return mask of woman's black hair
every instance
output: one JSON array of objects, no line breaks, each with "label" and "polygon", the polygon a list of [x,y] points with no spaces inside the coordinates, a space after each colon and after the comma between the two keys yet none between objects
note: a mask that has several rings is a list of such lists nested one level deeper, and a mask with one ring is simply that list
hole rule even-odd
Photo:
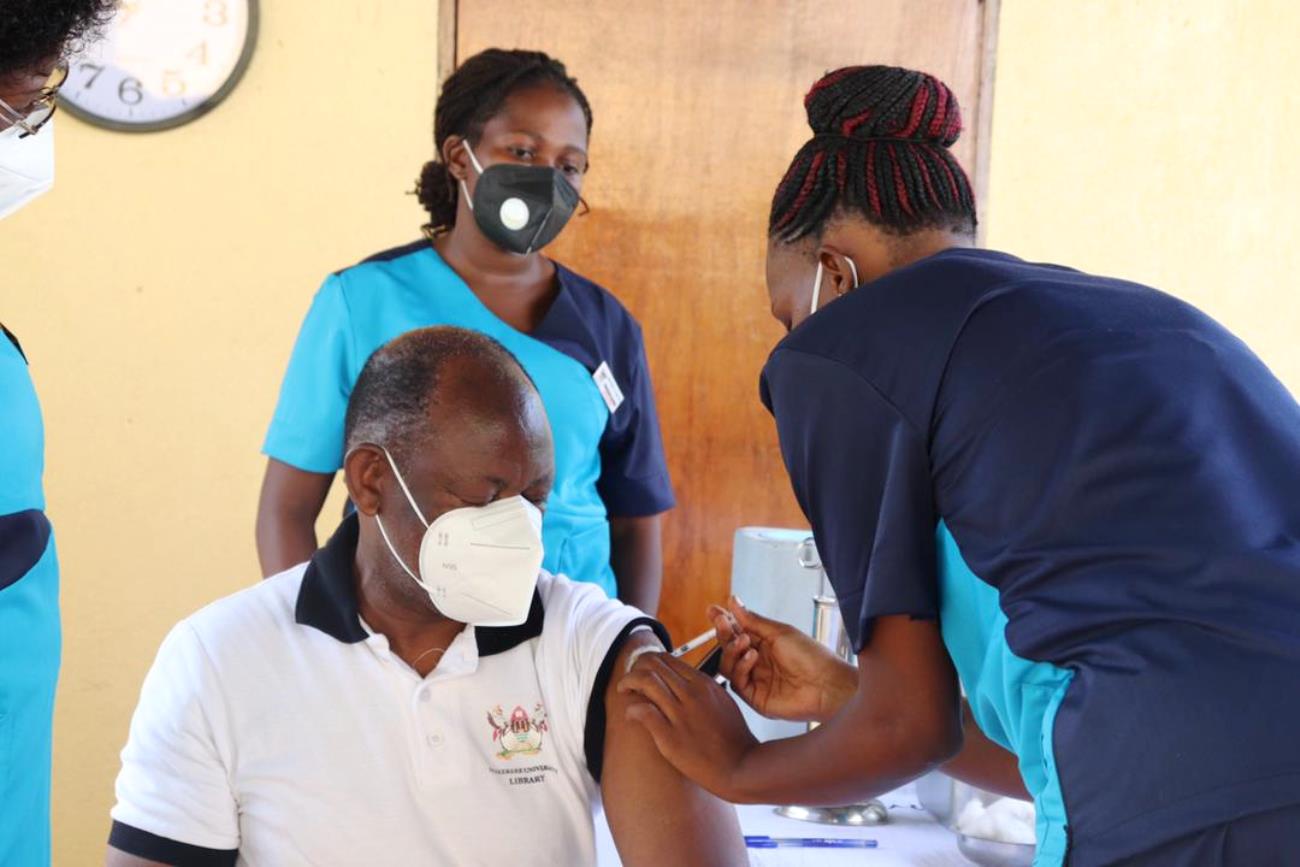
[{"label": "woman's black hair", "polygon": [[117,7],[117,0],[5,0],[0,5],[0,79],[19,73],[46,72],[38,67],[63,57],[110,20]]},{"label": "woman's black hair", "polygon": [[569,76],[564,64],[542,52],[521,50],[488,49],[466,60],[444,82],[435,110],[434,141],[439,157],[424,164],[417,183],[416,194],[431,219],[425,227],[426,233],[444,231],[455,225],[458,184],[440,158],[444,142],[451,135],[459,136],[474,144],[488,121],[500,112],[508,98],[517,91],[543,84],[550,84],[569,94],[579,105],[585,117],[588,134],[592,126],[592,113],[589,102],[575,79]]},{"label": "woman's black hair", "polygon": [[969,179],[950,151],[963,129],[958,101],[947,85],[931,75],[902,68],[876,65],[848,67],[828,73],[804,97],[808,120],[814,135],[799,151],[777,188],[770,213],[769,236],[786,244],[808,236],[820,237],[828,220],[840,209],[850,212],[894,235],[904,235],[923,229],[942,229],[973,235],[976,227],[976,207]]}]

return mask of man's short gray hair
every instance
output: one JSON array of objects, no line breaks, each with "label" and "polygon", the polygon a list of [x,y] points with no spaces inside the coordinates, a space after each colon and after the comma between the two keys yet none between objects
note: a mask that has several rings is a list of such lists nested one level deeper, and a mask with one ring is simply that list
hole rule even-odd
[{"label": "man's short gray hair", "polygon": [[435,326],[410,331],[392,340],[374,352],[364,365],[350,395],[344,425],[345,453],[362,443],[382,445],[395,454],[405,454],[419,437],[428,433],[431,405],[436,401],[443,374],[450,361],[476,360],[502,377],[531,383],[531,379],[513,355],[496,340],[482,333],[452,326]]}]

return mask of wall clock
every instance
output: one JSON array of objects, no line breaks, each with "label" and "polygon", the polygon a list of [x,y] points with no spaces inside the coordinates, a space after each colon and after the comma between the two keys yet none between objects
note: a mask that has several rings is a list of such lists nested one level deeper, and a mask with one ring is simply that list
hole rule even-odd
[{"label": "wall clock", "polygon": [[196,119],[212,109],[234,89],[250,61],[257,36],[258,0],[123,0],[103,39],[71,62],[69,76],[59,95],[60,104],[71,114],[90,123],[120,131],[148,132],[172,128]]}]

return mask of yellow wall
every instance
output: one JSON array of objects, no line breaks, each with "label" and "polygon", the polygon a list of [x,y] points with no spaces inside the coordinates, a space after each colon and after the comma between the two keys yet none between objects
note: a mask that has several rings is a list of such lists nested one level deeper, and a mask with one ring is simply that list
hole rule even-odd
[{"label": "yellow wall", "polygon": [[[435,80],[436,1],[335,2],[265,1],[261,43],[247,78],[225,106],[191,126],[155,136],[126,138],[61,119],[57,190],[0,227],[0,315],[24,340],[45,405],[48,431],[48,494],[64,567],[65,660],[56,728],[55,832],[57,864],[93,864],[101,854],[117,757],[141,679],[163,633],[183,614],[256,578],[251,528],[262,462],[257,453],[296,327],[321,276],[368,253],[414,237],[421,213],[405,192],[428,151]],[[1300,301],[1291,276],[1300,271],[1300,163],[1289,153],[1300,139],[1300,97],[1289,83],[1300,80],[1300,8],[1287,2],[1004,0],[995,105],[989,243],[1014,252],[1148,281],[1200,304],[1249,341],[1293,389],[1300,389]],[[339,513],[330,504],[322,529]]]},{"label": "yellow wall", "polygon": [[[62,559],[65,654],[57,714],[54,809],[56,864],[72,866],[101,862],[117,761],[139,685],[163,634],[181,616],[258,578],[251,531],[263,460],[257,454],[299,321],[323,276],[374,251],[417,238],[422,213],[408,191],[431,147],[432,111],[436,91],[436,0],[318,2],[314,0],[264,0],[260,42],[248,74],[229,99],[210,115],[176,131],[137,137],[98,131],[66,116],[57,122],[56,190],[0,225],[0,316],[23,340],[44,405],[48,440],[47,496]],[[340,514],[332,503],[327,524]]]},{"label": "yellow wall", "polygon": [[1146,282],[1187,299],[1220,320],[1253,347],[1295,394],[1300,392],[1300,160],[1295,155],[1300,132],[1300,3],[1276,0],[1003,0],[994,108],[988,244],[1020,254]]}]

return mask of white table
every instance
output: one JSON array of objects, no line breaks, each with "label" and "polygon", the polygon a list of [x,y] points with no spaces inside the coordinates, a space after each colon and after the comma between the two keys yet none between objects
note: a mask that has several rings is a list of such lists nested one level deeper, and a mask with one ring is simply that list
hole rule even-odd
[{"label": "white table", "polygon": [[[778,837],[848,837],[878,840],[878,847],[871,849],[749,849],[750,864],[762,867],[834,867],[838,865],[859,865],[911,867],[969,867],[970,863],[958,851],[954,834],[937,823],[916,801],[914,788],[908,785],[879,799],[889,808],[890,820],[887,824],[865,828],[844,828],[792,820],[777,815],[771,806],[741,805],[737,809],[744,834]],[[618,867],[620,861],[602,814],[596,821],[598,867]]]}]

